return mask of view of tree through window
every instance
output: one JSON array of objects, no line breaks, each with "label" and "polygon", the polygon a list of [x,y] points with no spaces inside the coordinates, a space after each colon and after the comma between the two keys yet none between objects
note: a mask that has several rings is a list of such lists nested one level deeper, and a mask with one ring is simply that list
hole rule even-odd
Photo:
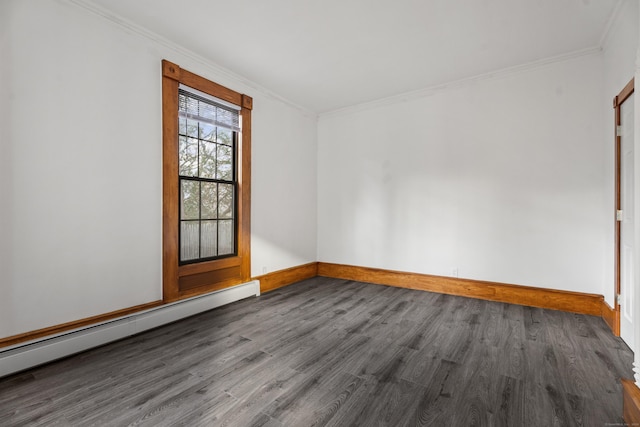
[{"label": "view of tree through window", "polygon": [[235,195],[236,191],[235,152],[239,119],[237,111],[180,88],[178,114],[179,130],[180,230],[180,262],[184,263],[212,259],[236,254],[236,219]]}]

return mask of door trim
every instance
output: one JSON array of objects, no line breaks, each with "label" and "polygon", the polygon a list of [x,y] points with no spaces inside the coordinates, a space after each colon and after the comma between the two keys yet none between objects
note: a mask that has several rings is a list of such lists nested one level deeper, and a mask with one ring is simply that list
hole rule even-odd
[{"label": "door trim", "polygon": [[616,97],[613,98],[613,107],[615,111],[615,124],[614,128],[615,150],[615,198],[614,221],[615,226],[614,263],[614,303],[615,319],[613,325],[613,331],[616,336],[620,336],[620,306],[617,300],[617,295],[619,295],[621,290],[620,286],[621,268],[620,256],[621,250],[620,234],[621,230],[621,223],[616,218],[616,213],[621,207],[621,137],[617,135],[617,127],[621,125],[621,106],[624,102],[634,91],[634,79],[632,78]]}]

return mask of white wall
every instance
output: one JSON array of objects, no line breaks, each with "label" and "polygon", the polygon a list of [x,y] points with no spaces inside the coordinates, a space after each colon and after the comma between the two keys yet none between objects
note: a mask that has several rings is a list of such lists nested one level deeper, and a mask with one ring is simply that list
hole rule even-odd
[{"label": "white wall", "polygon": [[[254,160],[252,166],[253,179],[252,200],[252,272],[253,276],[317,261],[316,238],[317,214],[317,119],[301,118],[299,113],[283,104],[261,100],[259,104],[254,101],[254,111],[252,116],[254,131]],[[256,139],[259,131],[268,135],[269,139]]]},{"label": "white wall", "polygon": [[166,58],[194,72],[254,97],[253,128],[252,272],[253,276],[317,260],[450,276],[456,271],[462,277],[603,294],[613,303],[613,235],[612,231],[613,169],[611,99],[633,75],[638,35],[637,2],[626,0],[602,53],[452,86],[446,89],[323,115],[318,126],[314,115],[292,106],[251,83],[137,29],[123,27],[64,0],[4,0],[0,2],[0,288],[0,338],[161,299],[161,161],[160,60]]},{"label": "white wall", "polygon": [[636,68],[636,54],[638,46],[638,2],[633,0],[624,0],[620,10],[603,45],[603,70],[604,74],[603,97],[604,112],[603,121],[604,126],[603,147],[603,158],[605,170],[606,190],[606,197],[602,205],[603,213],[608,216],[610,225],[607,229],[604,243],[606,256],[604,265],[605,283],[603,294],[607,302],[613,307],[614,301],[614,239],[615,175],[614,118],[613,99],[634,76]]},{"label": "white wall", "polygon": [[[316,117],[281,101],[253,85],[160,40],[154,41],[66,1],[15,0],[2,2],[2,19],[11,22],[9,50],[6,45],[7,26],[2,25],[2,68],[2,90],[11,92],[10,114],[6,115],[6,102],[0,104],[3,120],[8,120],[8,138],[2,134],[0,195],[2,199],[0,253],[2,257],[2,297],[0,301],[0,338],[161,299],[161,59],[165,59],[254,98],[253,125],[252,274],[257,274],[297,265],[316,260],[316,180]],[[11,79],[3,78],[7,70]]]},{"label": "white wall", "polygon": [[[614,205],[615,150],[614,145],[614,111],[612,107],[612,100],[631,79],[635,76],[636,88],[640,77],[638,49],[640,45],[639,33],[640,13],[637,1],[625,0],[622,4],[619,13],[613,23],[611,30],[603,44],[604,98],[608,105],[603,118],[606,138],[604,158],[607,172],[608,188],[606,206],[611,213]],[[640,292],[621,292],[626,300],[622,302],[622,306],[631,299],[633,332],[624,327],[627,322],[621,321],[621,336],[631,347],[635,353],[634,368],[636,384],[640,384],[640,328],[639,324],[640,314]],[[640,176],[637,172],[640,164],[640,100],[636,92],[634,99],[635,117],[635,189],[640,188]],[[635,239],[635,290],[640,284],[640,259],[637,252],[640,247],[640,227],[635,227]],[[607,251],[610,255],[607,259],[607,271],[614,272],[614,230],[612,226],[606,240]],[[614,307],[614,275],[610,274],[604,292],[605,298],[610,306]],[[635,224],[640,224],[640,198],[636,197],[633,217]],[[626,317],[624,310],[621,306],[621,317]]]},{"label": "white wall", "polygon": [[601,294],[603,290],[604,240],[611,223],[601,208],[606,191],[602,153],[602,59],[599,52],[501,76],[468,82],[440,91],[320,116],[319,124],[318,233],[319,261],[324,261],[454,277],[456,269],[460,277]]},{"label": "white wall", "polygon": [[10,108],[11,101],[10,99],[9,84],[11,80],[9,62],[5,59],[10,57],[10,40],[11,30],[10,9],[11,3],[0,1],[0,291],[3,295],[2,300],[6,299],[9,303],[4,305],[0,311],[0,324],[5,325],[10,328],[13,322],[13,309],[11,303],[13,296],[12,288],[6,285],[11,281],[11,273],[10,269],[12,252],[9,245],[1,242],[11,242],[11,204],[6,202],[12,198],[12,183],[11,146],[9,142]]}]

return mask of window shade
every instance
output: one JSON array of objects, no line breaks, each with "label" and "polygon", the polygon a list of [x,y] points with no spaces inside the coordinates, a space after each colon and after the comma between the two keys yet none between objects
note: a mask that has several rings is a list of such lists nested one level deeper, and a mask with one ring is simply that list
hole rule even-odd
[{"label": "window shade", "polygon": [[238,111],[183,89],[179,89],[179,107],[178,116],[191,119],[240,132],[239,121],[239,115]]}]

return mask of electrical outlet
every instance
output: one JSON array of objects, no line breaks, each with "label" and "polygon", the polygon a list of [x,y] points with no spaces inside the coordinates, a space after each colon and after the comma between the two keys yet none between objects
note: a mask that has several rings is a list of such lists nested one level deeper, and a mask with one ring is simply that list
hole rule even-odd
[{"label": "electrical outlet", "polygon": [[268,267],[264,266],[262,268],[262,274],[266,274],[267,272],[267,268]]},{"label": "electrical outlet", "polygon": [[458,273],[458,268],[453,268],[452,271],[452,277],[458,278],[459,276],[458,277],[459,271]]}]

